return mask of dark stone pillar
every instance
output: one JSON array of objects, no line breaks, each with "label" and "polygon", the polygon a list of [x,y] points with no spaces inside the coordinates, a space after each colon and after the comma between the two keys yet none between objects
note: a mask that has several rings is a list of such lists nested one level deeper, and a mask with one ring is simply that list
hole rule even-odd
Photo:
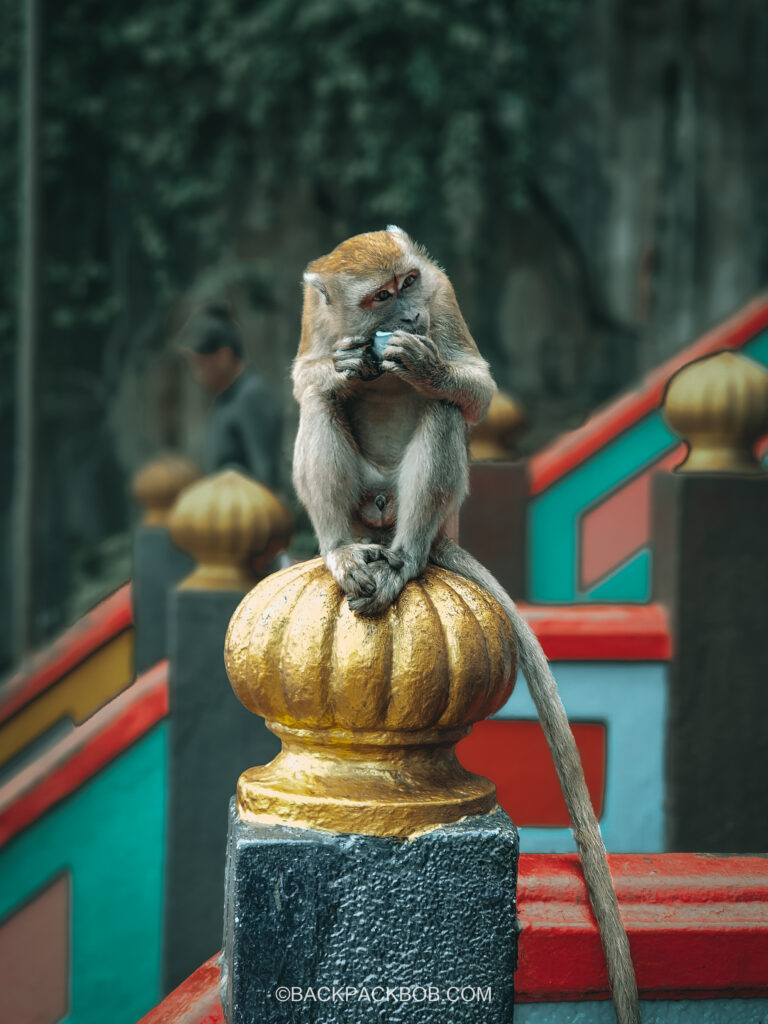
[{"label": "dark stone pillar", "polygon": [[267,730],[264,721],[246,710],[232,692],[223,663],[224,638],[232,614],[242,598],[243,592],[178,589],[171,594],[169,605],[170,707],[168,759],[168,799],[164,917],[164,979],[166,992],[176,986],[218,949],[221,940],[225,855],[229,797],[239,775],[248,767],[268,763],[280,750],[280,740]]},{"label": "dark stone pillar", "polygon": [[514,462],[477,462],[470,465],[470,494],[459,512],[459,543],[491,571],[514,599],[525,599],[527,586],[525,576],[526,556],[525,549],[527,504],[529,493],[528,469],[526,461]]},{"label": "dark stone pillar", "polygon": [[264,1024],[300,1020],[323,1024],[408,1021],[507,1024],[512,1022],[518,927],[515,903],[518,854],[518,832],[502,810],[467,818],[407,840],[322,832],[240,822],[232,801],[228,847],[222,1000],[228,1024]]},{"label": "dark stone pillar", "polygon": [[133,565],[132,598],[135,627],[135,668],[137,673],[143,672],[168,656],[167,633],[167,610],[169,593],[176,583],[191,572],[195,563],[188,555],[177,548],[171,540],[167,528],[163,526],[138,526],[134,532],[133,545]]},{"label": "dark stone pillar", "polygon": [[653,496],[654,579],[655,597],[670,609],[673,638],[666,750],[668,849],[724,853],[749,853],[768,850],[768,815],[766,811],[766,767],[768,763],[768,475],[742,476],[722,474],[668,473],[655,476]]}]

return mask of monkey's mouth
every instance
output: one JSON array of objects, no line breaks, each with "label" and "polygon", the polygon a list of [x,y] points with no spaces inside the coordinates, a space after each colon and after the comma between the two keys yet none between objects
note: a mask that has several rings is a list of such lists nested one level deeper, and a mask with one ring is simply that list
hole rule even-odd
[{"label": "monkey's mouth", "polygon": [[379,529],[391,527],[394,523],[396,518],[396,510],[393,492],[369,492],[362,497],[357,510],[357,515],[361,522],[367,526]]}]

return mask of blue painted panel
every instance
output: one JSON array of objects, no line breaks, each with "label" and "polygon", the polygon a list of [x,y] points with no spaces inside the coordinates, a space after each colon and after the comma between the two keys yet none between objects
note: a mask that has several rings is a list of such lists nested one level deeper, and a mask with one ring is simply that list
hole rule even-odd
[{"label": "blue painted panel", "polygon": [[[665,1000],[641,1001],[641,1012],[643,1024],[747,1024],[768,1024],[768,999],[708,999],[704,1000]],[[534,1004],[516,1004],[514,1012],[515,1024],[615,1024],[616,1018],[612,1005],[609,1001],[587,1001]]]},{"label": "blue painted panel", "polygon": [[[662,852],[664,848],[664,743],[667,709],[667,664],[656,662],[556,662],[552,667],[568,717],[574,721],[600,721],[607,725],[606,779],[603,815],[600,824],[606,846],[611,852]],[[570,828],[520,827],[521,852],[572,852],[576,849]],[[494,717],[505,719],[537,719],[536,711],[524,682],[520,677],[510,700]]]},{"label": "blue painted panel", "polygon": [[61,1024],[132,1024],[158,1002],[160,994],[160,968],[165,809],[166,725],[162,724],[0,850],[0,919],[66,867],[72,874],[72,959],[71,1012]]}]

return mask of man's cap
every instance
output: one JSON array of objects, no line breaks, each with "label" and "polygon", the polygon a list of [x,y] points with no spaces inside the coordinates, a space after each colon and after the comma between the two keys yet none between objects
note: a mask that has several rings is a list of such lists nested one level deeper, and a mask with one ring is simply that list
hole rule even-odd
[{"label": "man's cap", "polygon": [[243,345],[241,333],[228,307],[222,303],[212,303],[203,308],[191,317],[178,336],[177,343],[179,347],[204,355],[211,354],[229,346],[237,357],[243,358]]}]

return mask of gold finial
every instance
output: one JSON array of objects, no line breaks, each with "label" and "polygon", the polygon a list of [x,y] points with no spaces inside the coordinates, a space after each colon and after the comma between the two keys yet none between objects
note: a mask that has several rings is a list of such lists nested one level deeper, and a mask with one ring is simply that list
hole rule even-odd
[{"label": "gold finial", "polygon": [[510,396],[502,392],[497,392],[492,399],[486,418],[471,430],[470,454],[473,461],[492,460],[508,460],[516,457],[515,443],[527,425],[527,415],[523,406]]},{"label": "gold finial", "polygon": [[246,596],[231,619],[225,649],[226,668],[234,691],[248,709],[265,717],[269,728],[282,739],[282,752],[269,765],[246,770],[238,781],[237,802],[241,819],[382,836],[404,836],[495,807],[494,784],[461,768],[453,745],[470,731],[471,725],[499,709],[509,697],[515,678],[517,651],[513,629],[499,604],[473,582],[436,567],[428,567],[420,578],[409,583],[392,607],[378,618],[363,618],[350,611],[344,595],[319,557],[270,575]]},{"label": "gold finial", "polygon": [[754,452],[755,443],[768,431],[768,371],[752,359],[732,351],[724,351],[683,366],[669,381],[663,401],[663,414],[668,424],[689,446],[688,454],[677,469],[687,472],[718,472],[747,473],[760,472],[762,468]]},{"label": "gold finial", "polygon": [[199,468],[192,460],[178,454],[165,454],[149,462],[138,471],[133,478],[131,490],[133,498],[144,509],[143,526],[166,526],[172,508],[180,492],[187,486],[200,478],[201,472]]},{"label": "gold finial", "polygon": [[169,519],[171,537],[177,546],[190,553],[198,562],[197,568],[179,586],[185,588],[224,590],[249,590],[259,579],[253,564],[267,551],[272,538],[273,506],[274,496],[263,486],[235,470],[225,470],[201,480],[186,489],[177,500]]}]

